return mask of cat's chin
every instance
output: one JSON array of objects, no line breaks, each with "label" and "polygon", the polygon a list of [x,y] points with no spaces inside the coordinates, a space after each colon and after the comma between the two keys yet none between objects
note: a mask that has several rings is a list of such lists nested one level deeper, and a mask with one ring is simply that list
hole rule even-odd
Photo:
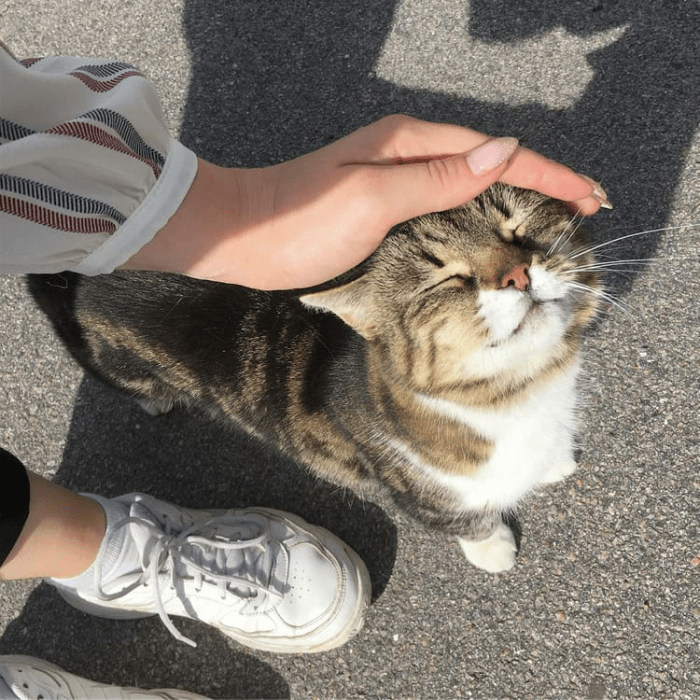
[{"label": "cat's chin", "polygon": [[533,302],[529,294],[513,289],[483,290],[479,295],[479,316],[486,326],[491,344],[495,345],[507,341],[517,332],[533,309]]},{"label": "cat's chin", "polygon": [[542,301],[534,300],[528,300],[529,306],[522,314],[515,318],[510,318],[506,326],[506,330],[498,334],[493,334],[488,347],[496,347],[518,339],[519,335],[526,333],[533,335],[546,331],[550,321],[550,314],[560,315],[559,300]]},{"label": "cat's chin", "polygon": [[466,381],[490,379],[505,375],[514,379],[534,376],[545,367],[558,352],[565,337],[569,322],[569,311],[558,302],[548,302],[532,308],[511,331],[506,337],[499,338],[489,337],[482,347],[466,357],[462,365],[463,377]]}]

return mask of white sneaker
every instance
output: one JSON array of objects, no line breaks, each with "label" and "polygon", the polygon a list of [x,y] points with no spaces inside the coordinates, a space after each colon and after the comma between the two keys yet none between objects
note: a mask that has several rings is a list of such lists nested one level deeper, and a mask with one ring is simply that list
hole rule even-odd
[{"label": "white sneaker", "polygon": [[[178,632],[168,616],[181,616],[205,622],[248,647],[275,652],[318,652],[341,646],[361,629],[371,593],[368,571],[358,555],[333,534],[290,514],[264,508],[224,511],[187,510],[142,494],[130,494],[106,501],[94,496],[106,507],[123,506],[125,517],[109,526],[94,566],[94,575],[75,579],[47,579],[72,606],[97,616],[127,620],[157,614],[174,637],[195,647],[195,643]],[[105,564],[105,554],[111,547],[119,546],[117,561]]]},{"label": "white sneaker", "polygon": [[15,655],[17,656],[0,656],[0,700],[208,700],[203,696],[183,690],[169,689],[144,690],[101,684],[72,674],[51,663],[31,657]]}]

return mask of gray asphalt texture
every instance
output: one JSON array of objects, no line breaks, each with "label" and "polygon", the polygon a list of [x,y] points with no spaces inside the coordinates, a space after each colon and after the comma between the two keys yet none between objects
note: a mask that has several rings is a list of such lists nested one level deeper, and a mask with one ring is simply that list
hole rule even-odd
[{"label": "gray asphalt texture", "polygon": [[700,4],[695,0],[322,0],[152,0],[148,3],[131,0],[6,0],[0,4],[0,36],[22,57],[56,53],[112,57],[138,64],[159,87],[171,127],[196,153],[222,164],[258,167],[309,151],[390,112],[467,125],[495,135],[516,135],[526,145],[601,180],[616,208],[593,217],[592,234],[596,243],[647,230],[602,250],[611,260],[647,259],[606,277],[615,301],[587,336],[587,365],[581,421],[579,468],[575,476],[528,499],[518,513],[523,535],[518,563],[511,572],[493,577],[466,564],[456,544],[430,534],[383,503],[362,503],[329,488],[198,415],[179,411],[153,420],[131,402],[81,374],[28,299],[21,278],[0,278],[0,440],[31,467],[76,490],[116,495],[137,489],[193,508],[260,504],[287,509],[337,532],[367,559],[375,595],[362,634],[340,650],[313,656],[282,656],[248,651],[201,624],[176,621],[200,646],[194,650],[173,640],[157,618],[130,622],[100,620],[72,610],[44,583],[5,583],[0,604],[0,652],[38,655],[81,675],[121,685],[186,688],[215,698],[700,698],[699,376],[700,360],[700,189]]}]

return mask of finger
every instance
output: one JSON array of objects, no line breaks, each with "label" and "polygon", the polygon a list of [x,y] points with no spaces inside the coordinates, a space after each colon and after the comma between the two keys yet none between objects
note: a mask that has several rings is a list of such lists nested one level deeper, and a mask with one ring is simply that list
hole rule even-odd
[{"label": "finger", "polygon": [[[436,159],[444,159],[470,151],[491,140],[489,136],[465,127],[423,121],[402,115],[391,115],[355,132],[329,147],[339,149],[333,157],[347,158],[346,163],[375,163],[379,164],[418,163]],[[570,203],[573,210],[586,215],[595,213],[601,206],[609,206],[607,200],[592,195],[596,189],[596,183],[574,171],[570,168],[521,146],[511,159],[509,166],[499,179],[505,183],[524,188],[536,190],[544,194]],[[481,189],[469,190],[478,194]]]},{"label": "finger", "polygon": [[574,213],[584,216],[588,216],[596,213],[601,207],[601,201],[592,196],[579,200],[565,202],[566,206]]},{"label": "finger", "polygon": [[508,164],[508,159],[518,146],[515,139],[506,138],[491,140],[468,153],[441,159],[386,166],[378,166],[372,171],[376,178],[373,184],[375,197],[379,199],[391,225],[422,214],[448,209],[460,205],[481,193],[502,176]]},{"label": "finger", "polygon": [[384,118],[351,134],[332,145],[347,158],[347,163],[366,163],[389,164],[424,158],[440,158],[467,152],[489,140],[489,136],[465,127],[448,124],[427,122],[402,115],[394,115]]},{"label": "finger", "polygon": [[523,188],[536,190],[548,196],[568,202],[583,202],[593,194],[594,187],[589,180],[566,166],[550,159],[526,148],[520,147],[510,160],[509,165],[500,179],[501,182]]}]

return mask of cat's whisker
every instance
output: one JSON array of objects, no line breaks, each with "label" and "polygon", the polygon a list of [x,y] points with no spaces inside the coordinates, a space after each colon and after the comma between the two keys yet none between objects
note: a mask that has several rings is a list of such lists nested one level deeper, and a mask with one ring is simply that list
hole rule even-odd
[{"label": "cat's whisker", "polygon": [[644,263],[650,265],[658,261],[653,258],[632,258],[620,259],[608,257],[607,259],[598,259],[592,263],[579,266],[575,269],[584,269],[608,266],[618,264],[622,265],[631,264],[637,264]]},{"label": "cat's whisker", "polygon": [[582,283],[574,282],[568,282],[567,286],[580,292],[586,293],[596,297],[612,305],[631,317],[634,318],[634,316],[631,312],[628,307],[623,304],[610,294],[598,288],[591,287]]},{"label": "cat's whisker", "polygon": [[[559,249],[566,245],[567,242],[573,237],[580,227],[583,222],[583,217],[577,217],[575,214],[570,220],[567,225],[550,247],[546,255],[548,257],[554,254]],[[566,239],[562,240],[565,235],[566,235]]]},{"label": "cat's whisker", "polygon": [[611,268],[603,272],[617,274],[615,275],[626,277],[630,277],[634,275],[639,274],[646,270],[643,268]]},{"label": "cat's whisker", "polygon": [[605,248],[621,241],[655,232],[656,231],[644,231],[642,232],[638,232],[619,237],[594,245],[583,248],[577,251],[573,251],[568,257],[572,260],[592,253],[602,248]]},{"label": "cat's whisker", "polygon": [[621,260],[599,261],[585,265],[575,267],[572,271],[577,273],[581,272],[602,271],[609,272],[611,271],[616,272],[629,271],[632,266],[638,265],[638,268],[633,268],[633,271],[644,271],[659,261],[647,259],[630,259],[628,260]]},{"label": "cat's whisker", "polygon": [[689,224],[687,225],[683,225],[671,227],[666,227],[655,229],[649,229],[644,231],[636,232],[615,238],[596,245],[585,248],[578,252],[572,253],[569,257],[572,259],[579,257],[621,241],[639,236],[678,230],[700,226],[700,224]]},{"label": "cat's whisker", "polygon": [[566,238],[561,243],[560,247],[563,248],[578,232],[578,231],[583,224],[583,218],[581,218],[577,221],[573,219],[574,225]]},{"label": "cat's whisker", "polygon": [[547,257],[551,256],[555,251],[564,235],[566,235],[570,228],[574,226],[575,217],[574,215],[569,221],[565,227],[562,231],[557,237],[551,245],[546,254]]},{"label": "cat's whisker", "polygon": [[620,257],[603,253],[598,253],[595,257],[595,262],[624,262],[625,260],[648,261],[650,262],[656,259],[651,258],[641,258],[637,259],[627,258],[620,258]]}]

